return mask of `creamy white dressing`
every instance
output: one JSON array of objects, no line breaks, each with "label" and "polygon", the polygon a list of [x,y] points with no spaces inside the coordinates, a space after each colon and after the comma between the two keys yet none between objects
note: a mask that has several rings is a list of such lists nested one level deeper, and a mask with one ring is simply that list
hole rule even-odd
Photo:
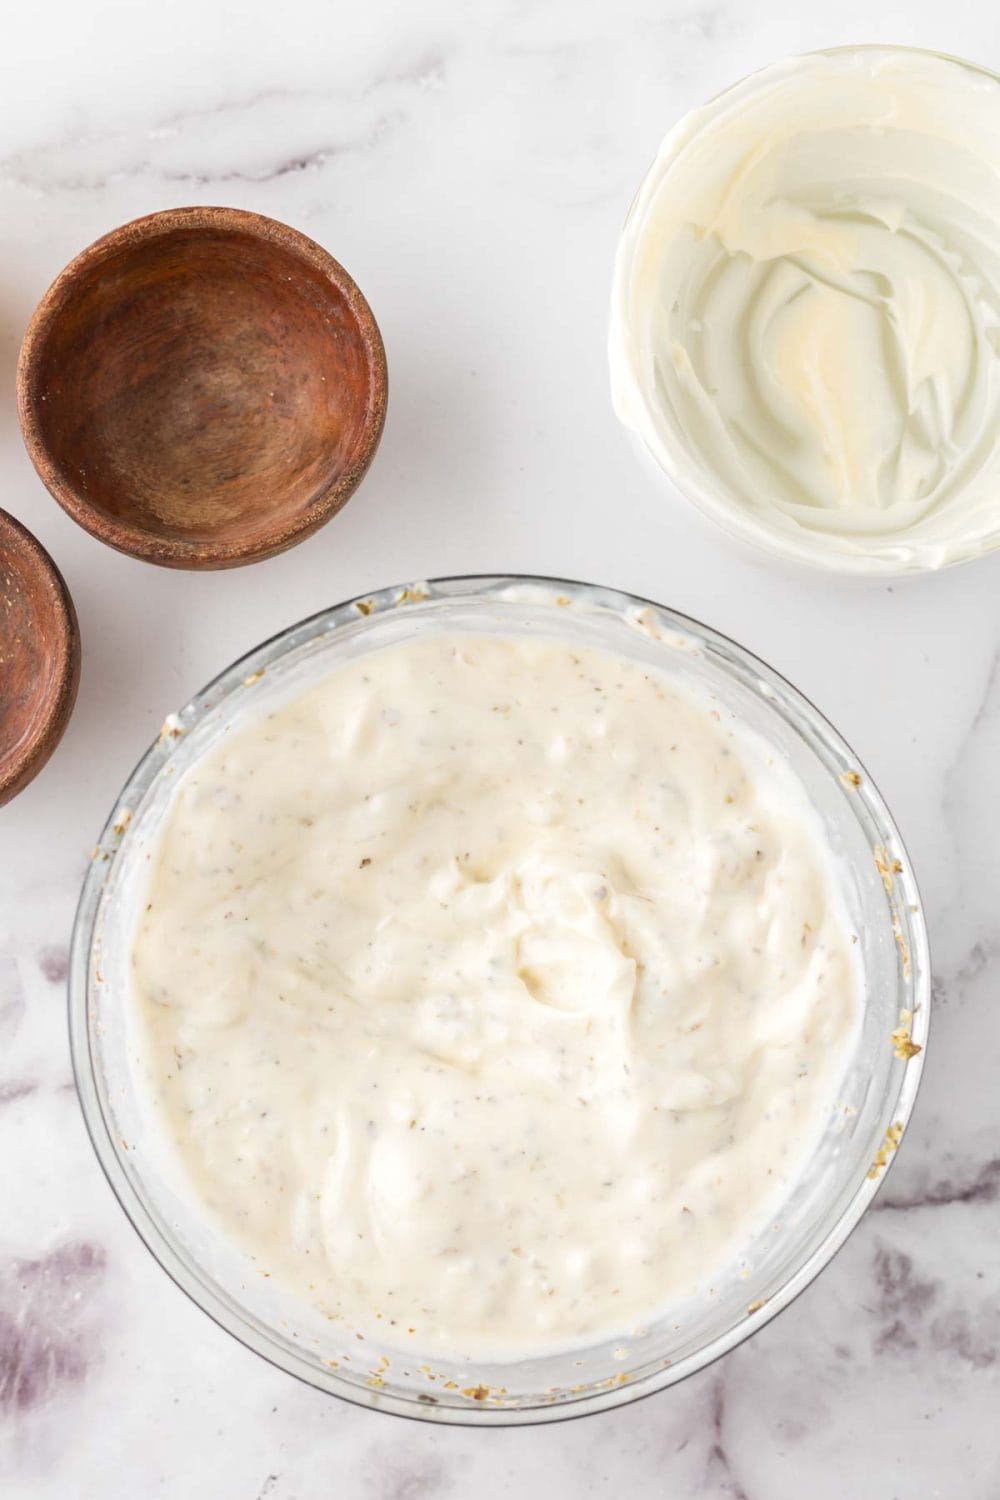
[{"label": "creamy white dressing", "polygon": [[971,66],[916,52],[863,49],[802,57],[768,68],[687,117],[667,137],[628,219],[616,266],[610,347],[615,408],[680,485],[737,533],[808,562],[872,572],[938,566],[982,554],[1000,538],[1000,83]]},{"label": "creamy white dressing", "polygon": [[167,814],[134,944],[133,967],[150,1091],[196,1193],[257,1264],[346,1326],[431,1353],[523,1355],[636,1327],[730,1271],[801,1173],[830,1116],[859,1025],[860,980],[833,860],[801,785],[728,711],[639,663],[560,641],[437,635],[374,653],[343,667],[287,706],[231,732],[183,776]]}]

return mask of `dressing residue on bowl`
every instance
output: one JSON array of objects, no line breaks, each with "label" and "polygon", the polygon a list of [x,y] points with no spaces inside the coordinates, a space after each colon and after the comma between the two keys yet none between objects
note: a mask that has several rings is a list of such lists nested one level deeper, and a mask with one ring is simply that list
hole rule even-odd
[{"label": "dressing residue on bowl", "polygon": [[617,254],[610,346],[616,411],[683,491],[730,530],[785,557],[832,569],[878,573],[932,568],[981,555],[1000,543],[1000,80],[958,60],[903,50],[864,48],[795,58],[763,70],[687,117],[668,135],[630,213]]}]

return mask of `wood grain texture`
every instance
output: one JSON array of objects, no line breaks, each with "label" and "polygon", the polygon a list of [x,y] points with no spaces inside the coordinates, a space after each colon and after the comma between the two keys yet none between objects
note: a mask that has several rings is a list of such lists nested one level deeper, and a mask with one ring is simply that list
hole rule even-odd
[{"label": "wood grain texture", "polygon": [[66,728],[76,699],[81,660],[79,631],[74,606],[62,577],[45,550],[24,526],[0,509],[0,805],[9,801],[34,778],[50,757]]},{"label": "wood grain texture", "polygon": [[122,226],[84,251],[62,272],[39,304],[26,333],[18,368],[18,406],[24,440],[36,469],[53,496],[88,532],[121,551],[161,565],[188,568],[224,568],[268,557],[310,535],[346,503],[368,468],[381,435],[387,398],[387,372],[382,340],[373,315],[352,278],[325,250],[284,223],[229,208],[184,208],[155,214]]}]

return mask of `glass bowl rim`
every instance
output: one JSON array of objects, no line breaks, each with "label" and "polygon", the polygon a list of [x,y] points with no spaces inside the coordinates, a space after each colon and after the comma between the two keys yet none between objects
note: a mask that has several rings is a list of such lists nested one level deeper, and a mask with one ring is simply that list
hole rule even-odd
[{"label": "glass bowl rim", "polygon": [[[976,563],[1000,549],[1000,524],[979,553],[952,559],[943,564],[916,560],[905,564],[873,557],[869,554],[844,552],[821,556],[813,536],[786,535],[766,521],[755,531],[738,507],[721,498],[713,483],[681,471],[675,445],[660,444],[664,452],[655,451],[645,435],[631,420],[619,419],[655,467],[676,488],[677,496],[734,542],[774,564],[825,576],[872,581],[915,578]],[[876,41],[809,49],[780,57],[755,67],[686,110],[669,126],[640,180],[627,209],[616,242],[612,278],[608,345],[611,350],[622,338],[627,277],[635,257],[632,245],[627,264],[623,263],[624,248],[652,175],[674,160],[681,149],[709,123],[731,95],[783,66],[813,59],[876,54],[929,58],[955,65],[1000,85],[1000,71],[961,55],[930,47]],[[650,401],[637,379],[630,379],[648,421],[653,421]],[[704,116],[696,130],[685,134],[685,128],[695,115]]]},{"label": "glass bowl rim", "polygon": [[[834,756],[858,771],[862,780],[854,793],[879,835],[881,844],[902,856],[912,894],[918,892],[905,846],[883,797],[850,746],[814,704],[776,670],[735,641],[694,618],[636,594],[560,577],[511,573],[444,576],[360,594],[294,622],[235,659],[166,721],[157,740],[143,753],[112,806],[84,878],[71,938],[68,990],[68,1022],[74,1078],[87,1133],[108,1184],[140,1240],[167,1276],[212,1321],[265,1361],[309,1385],[359,1406],[446,1425],[471,1426],[533,1425],[584,1416],[639,1400],[702,1370],[751,1336],[794,1301],[827,1265],[857,1225],[890,1171],[896,1151],[860,1180],[836,1222],[765,1304],[683,1359],[632,1381],[596,1388],[555,1401],[508,1408],[471,1400],[467,1405],[430,1403],[349,1382],[334,1369],[316,1367],[246,1314],[238,1302],[210,1284],[164,1234],[125,1169],[122,1147],[103,1108],[96,1076],[90,1009],[91,959],[103,893],[115,859],[128,838],[131,815],[167,765],[182,735],[254,677],[318,636],[334,639],[345,627],[401,607],[419,611],[423,605],[453,602],[502,602],[512,588],[555,591],[550,598],[529,601],[554,608],[558,600],[622,616],[627,610],[651,609],[669,628],[710,648],[714,661],[731,672],[739,665],[768,689],[768,703],[809,745],[830,775],[836,775]],[[920,1049],[904,1066],[891,1117],[905,1132],[917,1095],[925,1056],[931,1001],[929,944],[921,901],[904,903],[898,917],[911,957],[907,996],[912,1014],[911,1038]]]}]

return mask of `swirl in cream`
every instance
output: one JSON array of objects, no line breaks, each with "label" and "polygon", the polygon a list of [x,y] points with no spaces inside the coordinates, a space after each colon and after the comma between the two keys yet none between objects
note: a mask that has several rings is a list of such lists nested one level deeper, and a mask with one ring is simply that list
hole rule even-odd
[{"label": "swirl in cream", "polygon": [[684,491],[731,530],[789,557],[851,571],[892,572],[942,566],[992,550],[1000,535],[1000,82],[968,65],[923,53],[863,49],[809,56],[770,67],[689,116],[667,138],[629,216],[617,259],[611,334],[612,383],[616,409]]}]

